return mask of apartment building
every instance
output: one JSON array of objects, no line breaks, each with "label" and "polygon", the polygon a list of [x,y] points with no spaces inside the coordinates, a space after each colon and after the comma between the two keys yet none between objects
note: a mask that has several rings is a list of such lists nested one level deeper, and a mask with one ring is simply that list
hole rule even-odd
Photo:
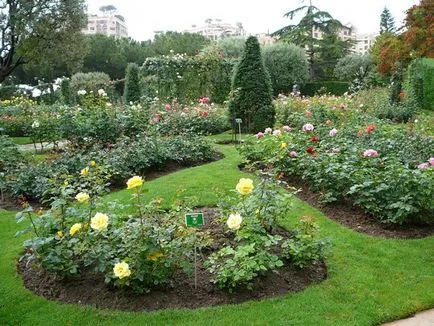
[{"label": "apartment building", "polygon": [[[367,54],[374,43],[376,38],[380,34],[376,33],[371,33],[359,34],[356,29],[351,23],[347,23],[338,31],[338,35],[341,40],[350,40],[354,42],[352,49],[353,52],[359,54],[364,55],[362,54]],[[321,39],[323,34],[321,31],[314,28],[312,31],[313,38]]]},{"label": "apartment building", "polygon": [[91,13],[88,17],[88,21],[87,28],[81,30],[83,33],[88,35],[97,34],[103,34],[107,36],[122,37],[128,37],[128,29],[123,16],[119,15],[99,16]]},{"label": "apartment building", "polygon": [[184,30],[184,32],[197,33],[202,35],[212,40],[215,40],[226,37],[241,36],[245,36],[246,33],[241,23],[237,23],[234,25],[224,22],[220,19],[207,19],[204,25],[199,26],[193,25],[190,29]]}]

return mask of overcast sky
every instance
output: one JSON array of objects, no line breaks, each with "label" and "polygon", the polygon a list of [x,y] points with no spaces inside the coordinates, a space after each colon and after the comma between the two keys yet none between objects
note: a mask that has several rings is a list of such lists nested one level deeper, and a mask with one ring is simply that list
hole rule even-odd
[{"label": "overcast sky", "polygon": [[[291,23],[288,18],[283,18],[283,14],[302,5],[302,0],[253,0],[249,1],[221,0],[209,1],[189,0],[88,0],[88,13],[98,13],[99,6],[108,5],[113,5],[118,9],[118,13],[125,17],[128,28],[129,36],[137,40],[153,39],[155,31],[182,31],[189,28],[194,24],[199,26],[204,24],[205,19],[209,18],[218,19],[233,24],[240,21],[248,34],[254,34],[272,32]],[[313,4],[322,10],[327,11],[344,24],[350,22],[355,26],[360,33],[379,32],[380,14],[386,5],[395,19],[396,25],[400,26],[405,16],[405,10],[420,2],[416,0],[312,0]]]}]

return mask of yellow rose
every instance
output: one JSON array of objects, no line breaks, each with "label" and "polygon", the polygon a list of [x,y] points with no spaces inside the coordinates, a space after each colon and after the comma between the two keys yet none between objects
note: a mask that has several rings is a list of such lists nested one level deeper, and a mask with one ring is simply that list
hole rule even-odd
[{"label": "yellow rose", "polygon": [[90,163],[91,166],[94,167],[96,166],[96,163],[93,159]]},{"label": "yellow rose", "polygon": [[121,263],[116,263],[113,269],[113,271],[116,277],[117,277],[120,279],[122,279],[131,275],[131,270],[129,269],[129,265],[125,262],[119,262]]},{"label": "yellow rose", "polygon": [[227,222],[226,221],[228,227],[233,230],[237,230],[240,228],[242,221],[242,216],[241,218],[240,214],[237,213],[235,214],[230,214],[228,219]]},{"label": "yellow rose", "polygon": [[144,182],[143,178],[139,176],[135,176],[131,178],[127,181],[127,189],[131,189],[137,187],[142,186]]},{"label": "yellow rose", "polygon": [[240,194],[245,195],[250,194],[253,190],[254,189],[253,182],[251,179],[247,178],[241,178],[236,186],[236,189]]},{"label": "yellow rose", "polygon": [[287,144],[288,143],[282,142],[280,147],[282,148],[280,149],[286,149],[287,148]]},{"label": "yellow rose", "polygon": [[149,258],[149,259],[153,261],[157,261],[160,258],[164,256],[162,252],[161,251],[157,251],[147,257]]},{"label": "yellow rose", "polygon": [[79,192],[81,193],[78,193],[75,197],[76,200],[81,203],[86,202],[88,201],[90,197],[89,196],[88,194],[84,192]]},{"label": "yellow rose", "polygon": [[56,234],[56,235],[59,239],[62,238],[63,238],[64,234],[62,231],[58,231]]},{"label": "yellow rose", "polygon": [[73,227],[70,228],[70,232],[69,232],[72,237],[75,233],[76,233],[82,228],[82,224],[81,223],[77,223],[71,226]]},{"label": "yellow rose", "polygon": [[85,168],[83,168],[80,173],[82,176],[87,176],[89,173],[89,168],[87,167]]},{"label": "yellow rose", "polygon": [[91,220],[91,225],[90,225],[92,229],[99,231],[103,230],[107,228],[109,219],[107,215],[102,213],[97,212],[93,218]]}]

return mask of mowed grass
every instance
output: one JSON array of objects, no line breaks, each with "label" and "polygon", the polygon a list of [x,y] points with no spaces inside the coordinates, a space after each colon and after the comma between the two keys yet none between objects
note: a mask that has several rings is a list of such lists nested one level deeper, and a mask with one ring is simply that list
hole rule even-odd
[{"label": "mowed grass", "polygon": [[[22,282],[15,270],[16,259],[21,251],[23,239],[13,237],[20,226],[15,223],[13,212],[0,211],[0,325],[205,325],[373,325],[407,316],[417,311],[434,307],[434,237],[417,240],[402,240],[382,239],[364,235],[342,227],[302,201],[294,199],[294,208],[291,214],[281,221],[282,225],[288,227],[297,223],[301,216],[307,215],[315,218],[322,228],[322,234],[331,238],[333,244],[332,253],[328,260],[328,279],[301,292],[289,294],[277,298],[240,304],[197,309],[164,310],[150,313],[111,312],[94,308],[56,303],[34,295],[23,287]],[[218,200],[215,189],[220,189],[226,193],[233,189],[239,178],[246,175],[237,168],[240,158],[233,146],[218,146],[225,156],[223,160],[173,173],[147,183],[149,199],[157,195],[169,201],[180,187],[186,189],[185,194],[198,196],[200,205],[214,205]],[[125,190],[105,196],[104,201],[128,200],[130,194]]]},{"label": "mowed grass", "polygon": [[33,143],[30,137],[11,137],[11,139],[15,144],[20,145],[33,144]]}]

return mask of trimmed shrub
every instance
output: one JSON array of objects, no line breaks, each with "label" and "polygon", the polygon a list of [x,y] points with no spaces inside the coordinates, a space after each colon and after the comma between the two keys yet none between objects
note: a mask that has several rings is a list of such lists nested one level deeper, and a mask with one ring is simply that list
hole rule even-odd
[{"label": "trimmed shrub", "polygon": [[408,78],[410,90],[413,92],[415,98],[414,98],[417,103],[421,108],[429,110],[434,110],[434,59],[431,58],[415,59],[410,65],[408,69]]},{"label": "trimmed shrub", "polygon": [[308,83],[301,87],[301,94],[307,96],[313,96],[317,94],[323,94],[328,93],[339,96],[343,94],[349,90],[350,83],[346,82],[336,81],[322,81],[316,82]]},{"label": "trimmed shrub", "polygon": [[244,131],[251,132],[256,132],[274,125],[275,119],[275,111],[272,102],[272,90],[270,77],[262,59],[259,43],[256,37],[249,37],[246,42],[244,53],[236,69],[233,79],[231,89],[231,98],[229,104],[229,115],[231,123],[237,118],[241,118],[243,122],[242,126]]},{"label": "trimmed shrub", "polygon": [[270,75],[273,91],[275,96],[282,93],[287,93],[291,92],[293,84],[304,84],[310,79],[309,66],[305,52],[303,49],[293,44],[279,42],[274,44],[268,45],[263,48],[264,63]]},{"label": "trimmed shrub", "polygon": [[124,98],[126,103],[133,102],[137,102],[140,100],[141,94],[139,75],[139,67],[136,63],[131,63],[127,66],[126,70],[124,94]]},{"label": "trimmed shrub", "polygon": [[60,84],[61,98],[61,99],[63,103],[68,105],[71,104],[71,99],[70,80],[67,78],[63,78]]},{"label": "trimmed shrub", "polygon": [[86,90],[87,92],[91,92],[97,93],[99,89],[104,89],[108,93],[107,91],[110,87],[110,77],[106,73],[98,72],[91,72],[87,73],[78,73],[74,74],[71,78],[70,87],[72,94],[76,95],[78,90]]}]

